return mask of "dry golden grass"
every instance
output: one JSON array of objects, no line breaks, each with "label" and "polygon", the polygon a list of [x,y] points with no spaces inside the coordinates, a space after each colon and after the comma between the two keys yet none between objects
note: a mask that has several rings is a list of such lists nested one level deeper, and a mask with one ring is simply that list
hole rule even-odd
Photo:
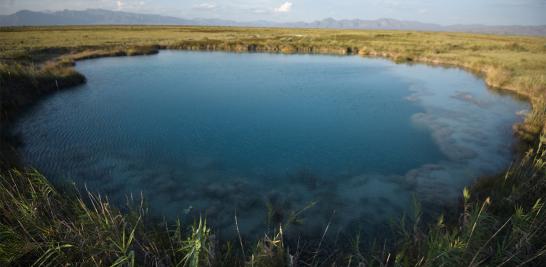
[{"label": "dry golden grass", "polygon": [[82,26],[78,27],[44,27],[0,28],[0,62],[40,62],[82,52],[96,56],[147,54],[158,48],[205,50],[258,51],[292,53],[315,53],[356,54],[387,57],[401,62],[412,61],[460,66],[486,75],[486,81],[492,86],[505,88],[533,98],[543,98],[546,85],[546,38],[536,37],[481,35],[476,34],[391,31],[335,30],[325,29],[292,29],[209,27],[143,26]]}]

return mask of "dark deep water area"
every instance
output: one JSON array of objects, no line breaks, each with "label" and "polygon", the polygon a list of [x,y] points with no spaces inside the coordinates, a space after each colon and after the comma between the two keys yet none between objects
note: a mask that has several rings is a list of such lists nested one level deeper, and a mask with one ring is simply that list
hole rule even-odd
[{"label": "dark deep water area", "polygon": [[421,201],[427,210],[456,204],[463,188],[479,176],[495,174],[510,166],[514,141],[511,126],[522,119],[518,113],[529,108],[526,103],[488,89],[480,78],[459,69],[393,63],[387,60],[362,58],[356,56],[294,55],[206,52],[163,51],[153,56],[96,59],[78,62],[76,69],[87,77],[88,83],[72,90],[61,92],[47,98],[21,118],[13,130],[21,135],[25,144],[21,150],[26,162],[52,179],[72,181],[93,191],[108,195],[114,202],[123,204],[127,194],[138,195],[142,192],[153,214],[173,219],[178,217],[189,220],[202,215],[219,233],[229,236],[235,234],[234,217],[236,211],[242,234],[257,237],[273,224],[293,222],[294,216],[302,223],[286,226],[292,231],[318,238],[330,220],[335,230],[357,229],[368,234],[380,232],[389,221],[411,212],[413,197]]}]

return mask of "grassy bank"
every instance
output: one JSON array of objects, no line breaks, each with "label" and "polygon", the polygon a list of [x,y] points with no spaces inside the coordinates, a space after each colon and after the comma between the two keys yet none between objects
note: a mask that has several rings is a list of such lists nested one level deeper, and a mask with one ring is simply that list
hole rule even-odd
[{"label": "grassy bank", "polygon": [[[540,37],[503,36],[457,33],[439,33],[390,31],[247,28],[213,27],[119,26],[84,26],[78,27],[36,27],[0,28],[0,89],[2,110],[0,122],[7,121],[29,104],[35,102],[43,93],[86,81],[72,69],[74,62],[81,59],[110,56],[126,56],[156,53],[160,49],[217,50],[241,52],[252,51],[283,53],[309,53],[354,54],[385,57],[400,62],[418,62],[462,67],[483,76],[488,85],[510,91],[530,99],[533,105],[546,98],[546,38]],[[519,127],[522,137],[531,140],[543,127]]]},{"label": "grassy bank", "polygon": [[[534,101],[546,98],[546,38],[540,37],[499,36],[456,33],[432,33],[422,32],[339,30],[205,27],[121,26],[90,26],[86,27],[48,27],[0,28],[0,77],[2,84],[19,82],[23,79],[37,77],[51,78],[35,82],[47,88],[58,88],[53,82],[69,81],[74,78],[70,69],[75,60],[97,57],[135,55],[156,53],[158,49],[249,51],[289,53],[309,53],[354,54],[385,57],[400,62],[418,62],[449,65],[462,67],[482,75],[490,86],[505,89],[530,98]],[[4,91],[11,86],[2,86],[4,95],[17,94],[17,89],[7,92]],[[24,76],[11,77],[9,73],[14,72]]]},{"label": "grassy bank", "polygon": [[[425,266],[489,266],[546,265],[546,219],[541,198],[546,197],[545,153],[538,136],[544,129],[546,114],[546,38],[426,32],[235,28],[217,27],[101,26],[97,27],[56,27],[0,28],[0,35],[0,164],[0,263],[24,266],[34,264],[64,265],[68,263],[86,265],[157,265],[222,266],[245,265],[255,266],[318,265]],[[72,69],[76,61],[96,57],[141,55],[157,53],[160,49],[212,50],[243,52],[358,54],[364,56],[379,56],[406,63],[417,62],[463,67],[482,76],[490,86],[513,92],[529,99],[534,107],[523,124],[513,127],[525,143],[522,148],[526,153],[502,176],[482,179],[462,196],[461,216],[446,223],[441,217],[435,225],[423,224],[419,210],[395,229],[400,238],[390,246],[364,246],[357,237],[343,241],[344,250],[326,248],[319,243],[301,247],[283,234],[282,225],[277,225],[259,241],[238,240],[219,242],[204,221],[193,226],[169,225],[152,219],[138,202],[121,211],[110,206],[106,199],[86,192],[80,193],[70,188],[59,193],[44,177],[18,163],[16,145],[20,141],[7,132],[8,125],[30,106],[52,92],[84,83],[86,78]]]}]

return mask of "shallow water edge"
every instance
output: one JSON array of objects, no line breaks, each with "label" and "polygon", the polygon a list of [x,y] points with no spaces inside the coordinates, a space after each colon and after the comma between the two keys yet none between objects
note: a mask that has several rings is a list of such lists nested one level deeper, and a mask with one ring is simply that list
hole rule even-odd
[{"label": "shallow water edge", "polygon": [[[449,147],[449,142],[445,141],[449,135],[446,136],[446,132],[442,130],[442,123],[428,116],[419,115],[414,117],[414,121],[419,124],[423,124],[425,127],[429,127],[433,132],[437,132],[434,135],[438,142],[443,143],[443,150],[452,152],[446,154],[451,154],[451,158],[459,159],[463,159],[468,156],[466,151],[458,149]],[[487,104],[488,103],[484,103],[473,101],[472,95],[469,95],[469,93],[463,91],[452,97],[462,100],[475,106],[479,111],[480,105]],[[427,92],[422,91],[421,88],[414,88],[415,91],[411,96],[407,96],[414,101],[419,100],[421,101],[426,100]],[[439,171],[433,166],[428,166],[426,171]],[[213,192],[213,194],[217,194],[216,189],[204,188],[207,190]],[[360,181],[359,184],[364,184],[369,183]]]}]

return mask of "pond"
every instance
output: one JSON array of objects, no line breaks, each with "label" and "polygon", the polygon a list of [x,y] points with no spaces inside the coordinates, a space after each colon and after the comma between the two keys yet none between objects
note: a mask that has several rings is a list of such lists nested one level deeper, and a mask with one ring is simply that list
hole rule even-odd
[{"label": "pond", "polygon": [[512,159],[514,139],[511,126],[523,118],[518,114],[529,108],[526,103],[488,89],[481,78],[459,69],[393,63],[388,60],[346,56],[170,51],[151,56],[95,59],[78,62],[76,69],[88,78],[88,83],[72,90],[60,92],[44,100],[21,118],[13,129],[25,141],[21,150],[25,161],[55,180],[70,181],[105,195],[121,205],[128,195],[138,196],[142,193],[153,214],[171,219],[180,218],[188,220],[202,216],[223,236],[235,234],[235,213],[243,235],[257,236],[280,222],[297,235],[318,237],[330,221],[332,232],[357,229],[365,233],[382,232],[390,221],[411,212],[413,199],[420,201],[428,211],[436,211],[456,205],[463,187],[469,185],[479,176],[496,174],[508,167]]}]

